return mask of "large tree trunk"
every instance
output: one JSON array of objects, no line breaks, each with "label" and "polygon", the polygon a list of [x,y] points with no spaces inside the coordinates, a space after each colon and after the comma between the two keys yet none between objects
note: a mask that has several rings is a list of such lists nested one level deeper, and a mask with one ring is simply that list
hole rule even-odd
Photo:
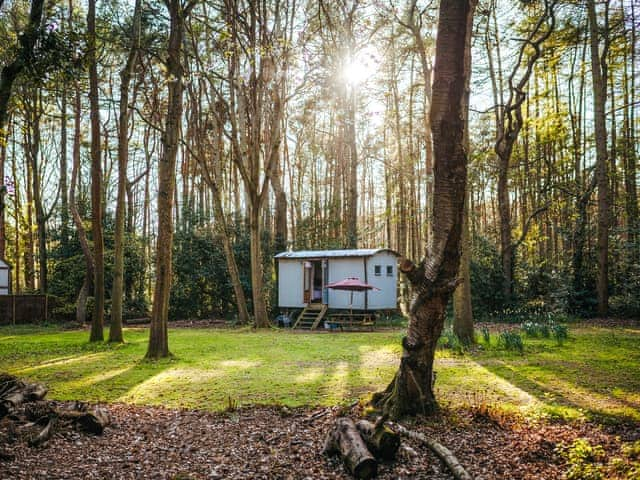
[{"label": "large tree trunk", "polygon": [[141,0],[136,0],[133,19],[132,42],[126,64],[121,73],[119,108],[118,157],[118,181],[115,226],[114,243],[115,243],[111,317],[109,336],[109,342],[123,342],[122,322],[123,312],[124,282],[124,236],[125,230],[127,175],[129,139],[129,88],[134,72],[138,51],[138,39],[140,32]]},{"label": "large tree trunk", "polygon": [[104,321],[105,294],[104,287],[104,247],[102,221],[102,176],[101,153],[99,92],[98,82],[95,19],[96,0],[89,0],[87,18],[88,39],[87,43],[89,70],[89,92],[91,135],[91,146],[90,150],[91,162],[91,199],[93,250],[94,264],[94,309],[92,315],[90,342],[100,341],[104,339],[103,327]]},{"label": "large tree trunk", "polygon": [[[599,52],[599,41],[600,29],[597,21],[595,0],[589,0],[587,4],[590,39],[593,92],[594,120],[594,128],[596,148],[596,166],[598,215],[597,226],[597,252],[598,272],[597,281],[598,315],[606,316],[608,309],[608,251],[610,206],[609,201],[609,180],[607,160],[607,138],[605,109],[607,68],[606,59],[608,47],[608,36],[607,25],[601,30],[604,37],[604,48],[602,53]],[[608,2],[605,2],[605,17],[608,18]]]},{"label": "large tree trunk", "polygon": [[183,68],[181,62],[182,45],[184,40],[185,20],[193,4],[186,9],[179,0],[167,0],[166,4],[170,15],[170,29],[168,49],[167,72],[171,81],[168,82],[168,106],[165,129],[162,135],[163,151],[159,163],[158,214],[158,233],[156,255],[156,278],[152,309],[150,335],[147,358],[155,359],[169,356],[167,324],[169,302],[172,278],[172,260],[173,228],[172,209],[175,192],[176,174],[175,170],[183,106],[182,98],[183,90]]},{"label": "large tree trunk", "polygon": [[401,268],[411,282],[414,297],[411,306],[407,335],[403,340],[403,352],[399,369],[386,391],[374,396],[374,403],[393,418],[409,415],[434,413],[438,406],[433,391],[433,365],[437,341],[442,330],[448,301],[456,286],[460,254],[462,225],[467,171],[467,159],[464,147],[464,106],[465,79],[469,73],[465,66],[465,50],[471,30],[476,0],[453,2],[442,0],[440,6],[433,88],[433,103],[430,115],[434,145],[434,226],[431,247],[420,264],[416,265],[409,260],[403,260]]}]

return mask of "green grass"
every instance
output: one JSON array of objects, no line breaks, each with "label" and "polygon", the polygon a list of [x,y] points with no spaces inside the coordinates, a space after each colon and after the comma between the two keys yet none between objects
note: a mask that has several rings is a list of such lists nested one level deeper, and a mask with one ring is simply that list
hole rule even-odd
[{"label": "green grass", "polygon": [[[281,404],[289,406],[345,404],[385,387],[398,367],[402,331],[384,331],[369,333],[300,334],[287,331],[263,331],[200,329],[170,329],[171,359],[155,362],[143,361],[148,333],[145,329],[126,329],[127,344],[122,345],[88,344],[86,331],[62,331],[52,327],[1,327],[0,332],[0,370],[47,384],[53,399],[122,402],[220,410],[231,404]],[[492,347],[457,356],[446,350],[440,351],[436,361],[437,378],[436,393],[442,403],[456,406],[483,403],[533,416],[552,416],[572,419],[595,417],[617,421],[623,419],[640,420],[640,329],[604,328],[571,329],[569,338],[561,347],[552,339],[525,339],[524,355]]]}]

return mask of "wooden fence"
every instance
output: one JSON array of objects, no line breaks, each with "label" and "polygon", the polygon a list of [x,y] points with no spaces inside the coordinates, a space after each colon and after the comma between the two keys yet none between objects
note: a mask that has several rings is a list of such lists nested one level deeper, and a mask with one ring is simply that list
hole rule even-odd
[{"label": "wooden fence", "polygon": [[0,325],[6,325],[25,324],[42,322],[48,319],[50,307],[47,295],[0,295]]}]

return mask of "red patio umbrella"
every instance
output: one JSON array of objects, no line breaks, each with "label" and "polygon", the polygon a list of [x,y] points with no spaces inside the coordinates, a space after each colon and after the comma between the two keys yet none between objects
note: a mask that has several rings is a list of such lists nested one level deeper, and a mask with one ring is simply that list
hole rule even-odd
[{"label": "red patio umbrella", "polygon": [[353,291],[359,291],[357,292],[372,290],[381,290],[374,286],[362,281],[356,277],[349,277],[342,280],[335,282],[330,283],[326,285],[326,288],[337,290],[350,291],[350,307],[352,306],[353,300]]},{"label": "red patio umbrella", "polygon": [[379,290],[381,290],[374,286],[361,281],[356,277],[349,277],[342,280],[335,282],[327,284],[325,288],[329,288],[337,290],[354,291]]}]

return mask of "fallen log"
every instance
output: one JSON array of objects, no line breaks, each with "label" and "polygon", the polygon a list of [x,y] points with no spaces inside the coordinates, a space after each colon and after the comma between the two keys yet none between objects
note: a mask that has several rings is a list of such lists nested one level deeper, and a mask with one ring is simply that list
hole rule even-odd
[{"label": "fallen log", "polygon": [[376,475],[377,471],[377,462],[368,449],[357,428],[352,419],[346,417],[342,417],[337,419],[327,437],[324,446],[323,453],[329,455],[340,454],[346,467],[356,478],[369,479]]},{"label": "fallen log", "polygon": [[450,450],[434,439],[430,439],[421,433],[412,431],[399,424],[394,424],[393,427],[401,434],[407,437],[420,442],[424,444],[432,450],[447,466],[455,478],[457,480],[473,480],[471,476],[460,463],[455,455]]},{"label": "fallen log", "polygon": [[400,438],[399,434],[395,432],[388,427],[384,425],[385,418],[383,417],[374,424],[366,420],[360,420],[355,424],[358,430],[372,454],[377,458],[385,460],[392,460],[395,456],[400,445]]},{"label": "fallen log", "polygon": [[13,382],[5,378],[6,380],[4,384],[3,394],[0,398],[0,418],[9,414],[23,403],[41,400],[47,395],[47,388],[40,384],[25,384],[17,379]]},{"label": "fallen log", "polygon": [[91,411],[80,412],[76,411],[68,411],[60,412],[61,418],[75,422],[83,431],[97,435],[101,435],[105,427],[109,425],[110,421],[110,418],[106,410],[98,408]]},{"label": "fallen log", "polygon": [[40,446],[47,442],[51,437],[53,435],[55,426],[59,417],[55,414],[50,414],[46,425],[40,433],[36,437],[32,438],[28,442],[30,446],[35,447]]}]

